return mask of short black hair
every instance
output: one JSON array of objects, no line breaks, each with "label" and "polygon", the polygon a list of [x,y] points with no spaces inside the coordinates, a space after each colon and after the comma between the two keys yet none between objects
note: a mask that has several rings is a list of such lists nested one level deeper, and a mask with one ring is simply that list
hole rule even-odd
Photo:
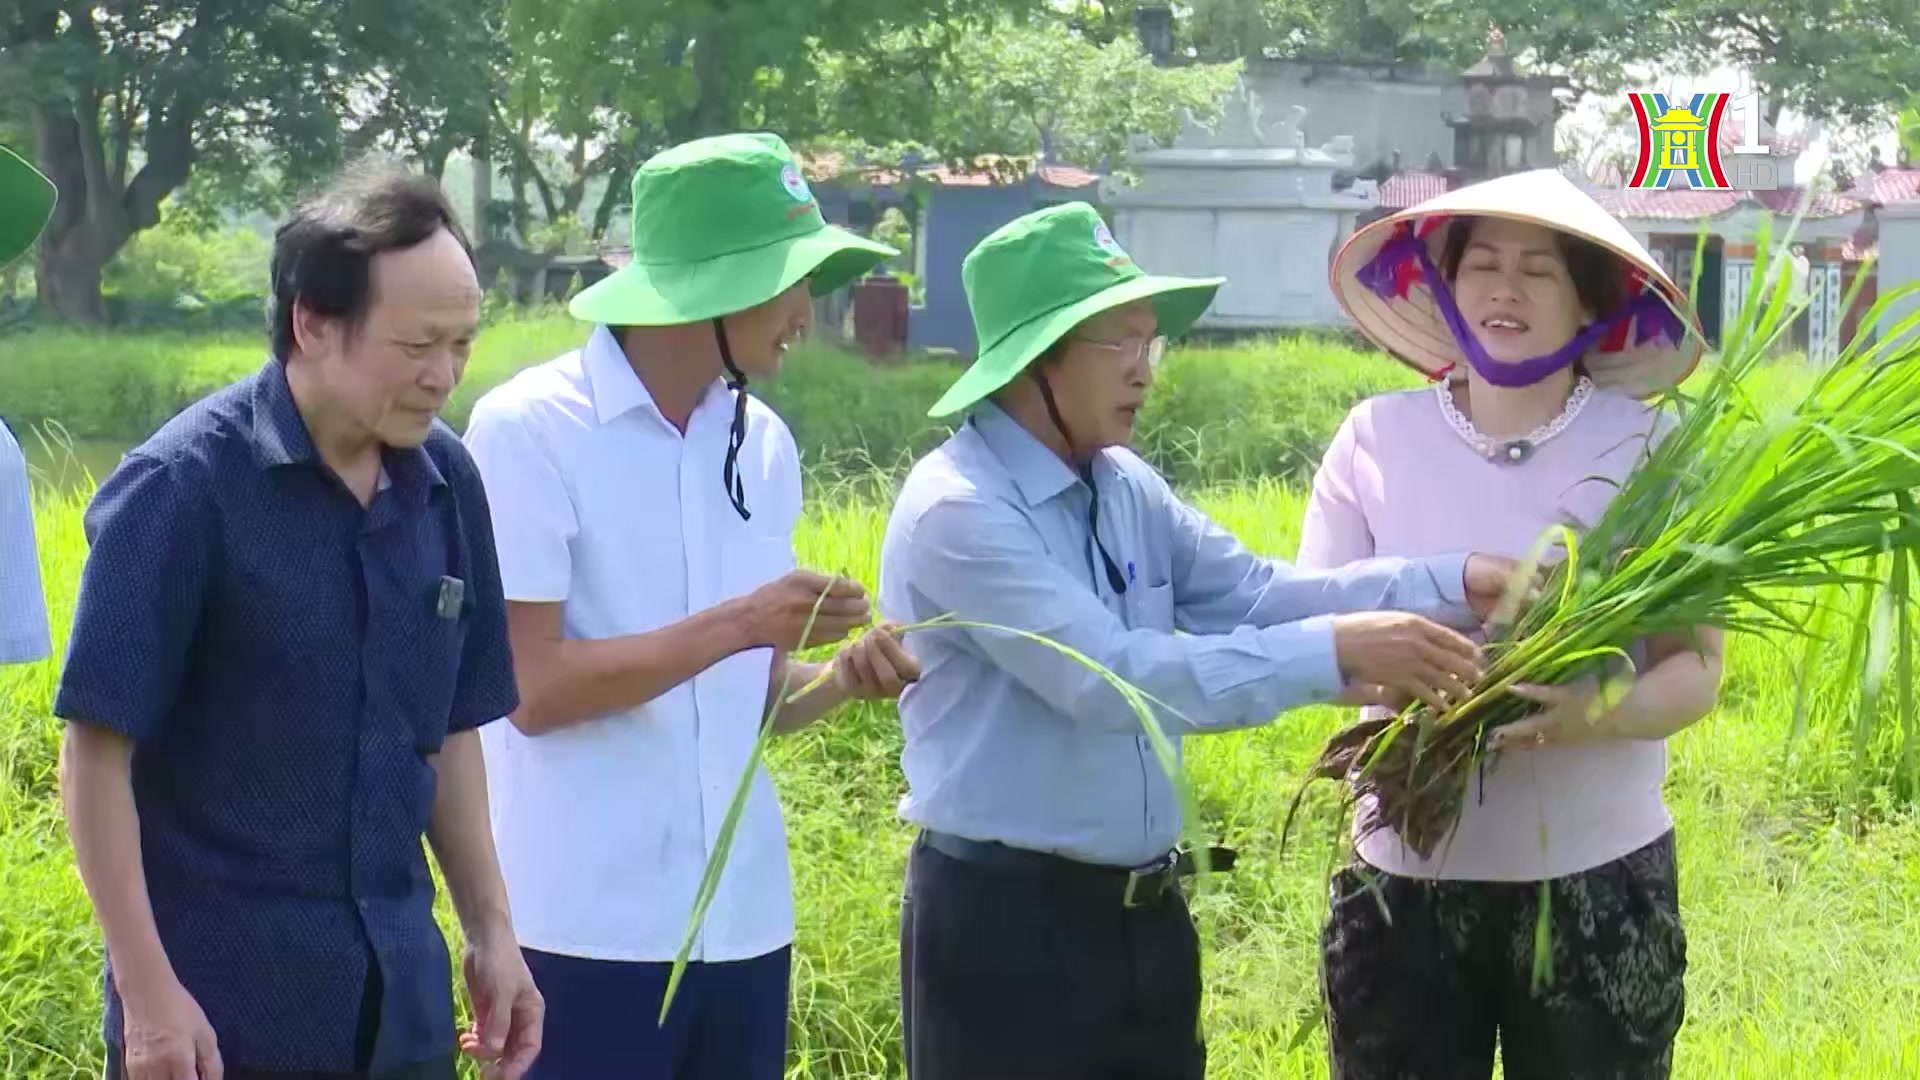
[{"label": "short black hair", "polygon": [[273,356],[284,364],[294,348],[294,313],[299,302],[357,328],[370,306],[370,262],[379,253],[415,247],[445,227],[459,242],[471,262],[474,250],[452,206],[437,181],[380,156],[369,156],[344,169],[322,187],[302,199],[276,233],[271,263],[268,320]]},{"label": "short black hair", "polygon": [[[1615,312],[1626,300],[1622,260],[1609,250],[1591,241],[1559,229],[1549,229],[1557,243],[1580,301],[1601,320]],[[1454,218],[1449,224],[1439,269],[1450,286],[1457,280],[1458,269],[1471,238],[1473,227],[1482,219],[1476,215]]]}]

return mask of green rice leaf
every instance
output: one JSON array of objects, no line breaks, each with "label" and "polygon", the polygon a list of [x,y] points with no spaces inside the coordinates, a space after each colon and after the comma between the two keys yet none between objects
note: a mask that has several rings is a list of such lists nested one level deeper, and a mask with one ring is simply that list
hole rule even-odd
[{"label": "green rice leaf", "polygon": [[[696,894],[689,921],[671,968],[657,1023],[663,1026],[685,971],[693,945],[704,924],[705,916],[715,895],[732,847],[733,838],[764,754],[764,748],[781,710],[788,700],[786,691],[791,679],[791,662],[783,669],[780,693],[772,694],[772,703],[757,733],[716,837],[715,850],[703,872]],[[799,638],[802,643],[810,639],[820,608],[832,589],[830,583],[815,600]]]},{"label": "green rice leaf", "polygon": [[[1916,754],[1912,650],[1912,604],[1910,572],[1915,552],[1911,550],[1894,557],[1890,589],[1897,619],[1895,672],[1897,729],[1902,735],[1902,765],[1897,780],[1904,796],[1911,798],[1914,790]],[[1911,498],[1903,493],[1900,497],[1903,511],[1911,509]]]},{"label": "green rice leaf", "polygon": [[[1066,644],[1024,629],[960,620],[949,615],[902,627],[899,632],[903,635],[942,629],[971,629],[1015,635],[1058,652],[1100,676],[1119,693],[1137,717],[1183,809],[1183,833],[1196,866],[1196,889],[1203,893],[1211,881],[1209,846],[1201,840],[1199,806],[1182,768],[1178,752],[1153,712],[1157,708],[1191,728],[1192,722],[1183,712],[1134,686],[1092,658]],[[663,1025],[731,852],[734,835],[751,791],[752,782],[764,756],[764,748],[782,708],[828,678],[824,673],[798,692],[789,693],[790,667],[757,735],[732,796],[701,881],[682,941],[671,969],[658,1020]],[[822,590],[800,639],[811,637],[813,621],[828,592]]]}]

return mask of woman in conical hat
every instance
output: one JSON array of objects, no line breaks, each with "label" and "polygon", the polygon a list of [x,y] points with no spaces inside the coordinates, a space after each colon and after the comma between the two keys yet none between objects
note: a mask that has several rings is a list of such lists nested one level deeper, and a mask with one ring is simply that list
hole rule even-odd
[{"label": "woman in conical hat", "polygon": [[[1593,684],[1523,688],[1541,707],[1535,716],[1495,733],[1497,751],[1472,782],[1455,832],[1423,858],[1363,801],[1357,811],[1354,863],[1335,876],[1322,965],[1336,1078],[1490,1076],[1497,1037],[1508,1076],[1666,1077],[1682,1014],[1685,943],[1677,906],[1673,824],[1662,798],[1666,738],[1705,715],[1715,703],[1721,666],[1717,632],[1702,627],[1697,635],[1640,642],[1632,688],[1609,709]],[[1522,557],[1556,524],[1586,529],[1671,420],[1648,402],[1689,375],[1703,351],[1696,321],[1683,292],[1620,224],[1555,170],[1537,170],[1469,186],[1370,224],[1347,242],[1332,265],[1334,293],[1364,334],[1433,381],[1432,386],[1365,399],[1342,422],[1315,476],[1298,562],[1323,569],[1370,557],[1469,549]],[[1531,991],[1534,934],[1543,881],[1547,884],[1554,981],[1538,997]]]}]

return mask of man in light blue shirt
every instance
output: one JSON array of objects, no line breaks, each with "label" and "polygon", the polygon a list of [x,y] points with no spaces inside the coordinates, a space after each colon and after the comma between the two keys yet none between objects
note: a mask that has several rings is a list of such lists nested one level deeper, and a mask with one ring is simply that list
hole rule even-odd
[{"label": "man in light blue shirt", "polygon": [[[51,648],[33,524],[30,480],[21,448],[5,422],[0,420],[0,664],[28,663],[49,657]],[[56,195],[54,185],[28,163],[5,146],[0,146],[0,269],[4,269],[27,251],[50,218]]]},{"label": "man in light blue shirt", "polygon": [[[1477,648],[1461,633],[1490,615],[1516,566],[1509,560],[1466,554],[1428,560],[1382,559],[1314,575],[1256,555],[1172,492],[1162,477],[1125,448],[1163,346],[1203,312],[1221,281],[1149,277],[1130,260],[1092,209],[1077,202],[1032,213],[997,231],[968,256],[963,272],[980,344],[979,358],[933,409],[936,416],[971,410],[965,425],[913,469],[897,500],[881,551],[880,600],[887,617],[915,622],[943,615],[1025,631],[1073,647],[1163,704],[1156,717],[1172,736],[1250,728],[1300,705],[1455,701],[1479,675]],[[911,640],[923,677],[903,694],[905,818],[922,828],[911,855],[901,931],[903,1015],[911,1080],[1199,1076],[1203,1075],[1198,944],[1177,880],[1186,867],[1175,848],[1182,822],[1174,791],[1127,701],[1097,673],[1046,645],[1002,630],[923,630]]]}]

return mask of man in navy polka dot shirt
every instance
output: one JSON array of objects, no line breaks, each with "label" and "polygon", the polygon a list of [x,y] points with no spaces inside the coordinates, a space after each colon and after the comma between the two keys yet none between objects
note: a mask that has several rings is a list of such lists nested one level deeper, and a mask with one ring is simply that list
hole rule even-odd
[{"label": "man in navy polka dot shirt", "polygon": [[[77,862],[105,938],[107,1076],[146,1080],[363,1077],[452,1080],[461,1048],[488,1062],[488,1077],[519,1078],[539,1048],[543,1005],[518,950],[492,841],[477,727],[517,707],[488,503],[471,458],[437,414],[460,377],[479,323],[481,297],[468,244],[437,186],[408,174],[369,168],[350,173],[298,208],[277,236],[272,264],[271,355],[255,373],[189,408],[128,455],[101,487],[85,517],[90,548],[54,711],[67,721],[61,784]],[[432,844],[465,935],[464,973],[478,1028],[456,1037],[450,956],[438,925],[422,834]]]}]

